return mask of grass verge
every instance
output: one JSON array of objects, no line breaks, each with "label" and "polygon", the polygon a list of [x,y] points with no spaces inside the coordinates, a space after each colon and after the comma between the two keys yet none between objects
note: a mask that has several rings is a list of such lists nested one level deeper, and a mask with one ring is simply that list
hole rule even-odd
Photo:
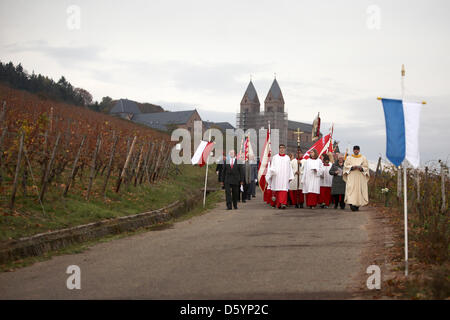
[{"label": "grass verge", "polygon": [[[152,184],[145,183],[136,187],[132,184],[123,185],[119,193],[114,192],[115,181],[110,181],[106,197],[100,194],[105,178],[100,176],[95,179],[90,201],[85,200],[86,190],[79,183],[72,187],[67,197],[61,196],[65,186],[56,181],[52,184],[47,193],[44,204],[44,212],[33,190],[28,190],[27,195],[19,194],[16,201],[16,208],[12,211],[8,209],[8,197],[1,197],[0,202],[0,242],[36,234],[75,226],[103,220],[145,212],[161,208],[177,200],[185,199],[194,191],[203,187],[204,183],[205,170],[196,166],[186,165],[178,166],[179,172],[172,170],[167,178]],[[210,168],[209,177],[209,186],[218,186],[214,169]]]}]

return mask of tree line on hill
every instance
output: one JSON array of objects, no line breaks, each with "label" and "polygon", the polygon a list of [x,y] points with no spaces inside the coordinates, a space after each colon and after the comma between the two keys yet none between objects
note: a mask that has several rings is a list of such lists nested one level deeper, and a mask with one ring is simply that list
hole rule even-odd
[{"label": "tree line on hill", "polygon": [[103,111],[109,108],[113,99],[107,96],[102,98],[101,102],[94,101],[92,96],[86,89],[75,87],[63,76],[56,82],[52,79],[46,76],[39,74],[35,75],[34,71],[30,74],[26,71],[20,63],[15,66],[12,62],[6,63],[2,63],[0,60],[0,82],[5,83],[14,88],[34,93],[44,99],[50,99],[64,102],[70,104],[86,107],[95,111]]}]

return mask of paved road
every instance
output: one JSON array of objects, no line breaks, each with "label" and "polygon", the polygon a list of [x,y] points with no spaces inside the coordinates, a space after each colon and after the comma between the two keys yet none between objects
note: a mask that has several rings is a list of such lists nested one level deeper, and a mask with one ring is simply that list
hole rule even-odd
[{"label": "paved road", "polygon": [[[368,209],[362,208],[359,213],[330,209],[296,209],[276,210],[262,203],[260,193],[257,198],[239,206],[239,210],[227,211],[223,203],[209,213],[175,224],[173,228],[157,231],[152,231],[96,245],[83,253],[56,257],[13,272],[0,273],[0,298],[53,299],[330,299],[352,298],[348,288],[354,275],[360,271],[359,255],[368,238],[364,226],[367,222]],[[65,269],[70,265],[78,265],[81,269],[81,290],[67,290]]]}]

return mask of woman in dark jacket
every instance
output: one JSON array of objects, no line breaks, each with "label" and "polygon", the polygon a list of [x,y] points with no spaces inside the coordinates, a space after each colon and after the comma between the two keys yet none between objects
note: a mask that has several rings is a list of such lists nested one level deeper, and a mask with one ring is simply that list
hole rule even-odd
[{"label": "woman in dark jacket", "polygon": [[328,173],[333,176],[331,193],[334,199],[334,207],[336,210],[339,202],[341,209],[345,209],[345,204],[344,200],[345,196],[346,183],[344,182],[342,177],[344,162],[344,156],[340,155],[335,163],[334,163]]}]

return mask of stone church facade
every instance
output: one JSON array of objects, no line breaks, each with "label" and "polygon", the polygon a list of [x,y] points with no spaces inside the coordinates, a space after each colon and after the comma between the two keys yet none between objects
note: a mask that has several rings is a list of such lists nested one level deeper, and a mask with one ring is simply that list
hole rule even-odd
[{"label": "stone church facade", "polygon": [[[287,147],[287,152],[296,153],[297,147],[297,136],[294,132],[298,129],[303,132],[300,137],[300,145],[303,152],[307,151],[313,144],[311,140],[312,132],[312,124],[294,121],[289,120],[287,112],[285,112],[285,101],[280,86],[275,78],[264,101],[264,111],[260,111],[260,104],[256,89],[251,80],[240,103],[240,111],[237,115],[236,123],[238,128],[245,130],[252,128],[258,131],[261,128],[267,129],[270,120],[271,129],[279,129],[279,143],[284,143]],[[277,152],[277,146],[272,146],[272,151]]]}]

